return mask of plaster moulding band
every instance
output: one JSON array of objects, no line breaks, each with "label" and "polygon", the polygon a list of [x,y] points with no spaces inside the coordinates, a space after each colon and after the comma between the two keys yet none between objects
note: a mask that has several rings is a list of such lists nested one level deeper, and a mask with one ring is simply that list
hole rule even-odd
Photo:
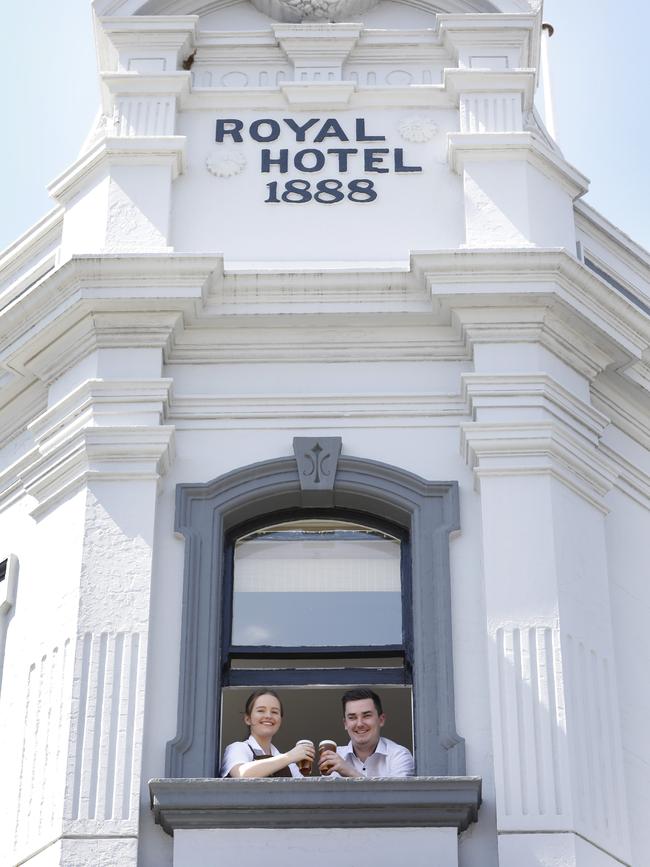
[{"label": "plaster moulding band", "polygon": [[646,449],[650,449],[650,395],[625,380],[620,374],[609,372],[597,380],[591,387],[591,395],[594,406],[599,408],[611,418],[614,424],[635,441]]},{"label": "plaster moulding band", "polygon": [[108,169],[112,165],[144,166],[157,165],[169,166],[172,180],[184,171],[186,136],[131,136],[129,137],[106,137],[87,153],[83,155],[65,172],[54,180],[47,188],[50,196],[62,204],[66,203],[82,190],[97,172]]},{"label": "plaster moulding band", "polygon": [[178,34],[195,34],[200,19],[200,15],[132,15],[120,16],[102,15],[99,20],[106,33],[117,39],[123,34],[127,37],[137,34],[154,34],[169,40]]},{"label": "plaster moulding band", "polygon": [[454,98],[456,106],[464,93],[492,95],[499,95],[509,93],[521,94],[522,100],[522,110],[526,112],[532,110],[535,90],[535,69],[518,69],[507,71],[498,71],[474,69],[454,69],[448,68],[443,71],[443,85],[448,93]]},{"label": "plaster moulding band", "polygon": [[70,437],[63,437],[56,443],[56,448],[46,454],[31,452],[35,459],[19,473],[25,493],[35,499],[36,504],[29,512],[37,520],[81,487],[96,481],[112,481],[157,480],[167,472],[174,455],[174,428],[170,426],[138,426],[91,427],[72,432]]},{"label": "plaster moulding band", "polygon": [[461,451],[468,465],[474,472],[476,489],[480,491],[481,481],[485,478],[540,475],[548,475],[556,478],[604,514],[609,512],[603,498],[613,488],[617,478],[616,468],[607,457],[560,425],[553,422],[535,423],[492,423],[470,422],[461,425]]},{"label": "plaster moulding band", "polygon": [[546,375],[532,372],[517,374],[479,374],[473,373],[461,374],[462,393],[470,415],[479,422],[488,419],[493,411],[499,414],[506,409],[515,420],[518,415],[541,409],[548,413],[557,424],[564,425],[593,446],[597,446],[610,421],[608,417]]},{"label": "plaster moulding band", "polygon": [[[531,307],[548,307],[555,303],[562,315],[573,319],[574,327],[588,335],[590,341],[611,357],[608,363],[620,365],[642,359],[650,348],[650,321],[635,305],[608,286],[564,249],[507,249],[499,250],[466,249],[458,251],[414,252],[411,259],[414,276],[422,279],[439,305],[458,311],[468,308]],[[514,283],[517,289],[509,290]]]},{"label": "plaster moulding band", "polygon": [[128,424],[128,417],[135,415],[150,417],[154,424],[162,421],[169,403],[173,379],[143,379],[123,380],[89,379],[34,419],[27,427],[43,454],[56,449],[59,442],[91,424],[100,427],[108,421],[110,427],[120,424]]},{"label": "plaster moulding band", "polygon": [[336,56],[343,52],[345,57],[356,43],[363,29],[363,24],[347,23],[331,23],[325,21],[319,22],[293,24],[289,23],[278,23],[271,26],[276,39],[288,56],[301,55],[308,51],[310,55],[322,45],[322,51]]},{"label": "plaster moulding band", "polygon": [[588,192],[589,180],[557,154],[547,148],[530,132],[503,133],[495,132],[486,133],[448,133],[448,157],[450,168],[461,175],[467,164],[473,162],[524,161],[532,165],[551,179],[559,183],[574,200]]},{"label": "plaster moulding band", "polygon": [[257,419],[283,421],[290,420],[294,426],[303,420],[310,419],[309,426],[313,426],[313,419],[328,420],[341,425],[343,419],[390,419],[400,421],[404,419],[421,419],[429,424],[434,419],[441,419],[446,423],[452,424],[454,419],[469,417],[465,399],[459,395],[449,394],[385,394],[323,395],[298,397],[294,395],[274,394],[227,397],[208,395],[184,395],[172,398],[168,417],[169,421],[186,429],[196,425],[200,426],[237,420],[251,422]]},{"label": "plaster moulding band", "polygon": [[300,83],[294,83],[282,84],[280,89],[289,106],[296,109],[334,109],[347,107],[355,88],[355,84],[343,82],[319,83],[318,84]]},{"label": "plaster moulding band", "polygon": [[611,461],[617,472],[616,487],[624,494],[650,512],[650,474],[644,472],[636,465],[627,460],[623,456],[606,445],[602,444],[600,448],[604,456]]},{"label": "plaster moulding band", "polygon": [[472,306],[460,306],[452,296],[444,301],[453,306],[452,319],[457,324],[469,350],[480,344],[536,343],[544,347],[590,381],[615,362],[622,362],[625,357],[618,347],[611,342],[596,337],[564,302],[552,295],[540,296],[530,305],[525,305],[521,299],[503,297],[500,305],[496,305],[496,299],[491,299],[490,306],[482,307],[477,299]]},{"label": "plaster moulding band", "polygon": [[637,243],[609,221],[585,201],[581,200],[575,203],[576,227],[585,232],[590,237],[595,235],[599,242],[603,244],[613,256],[624,261],[630,268],[639,273],[640,279],[650,283],[650,252]]},{"label": "plaster moulding band", "polygon": [[[99,40],[109,41],[118,51],[127,49],[169,51],[175,52],[179,60],[191,54],[197,35],[198,16],[133,16],[100,17],[98,21]],[[106,45],[100,45],[99,58],[103,69],[111,54]]]},{"label": "plaster moulding band", "polygon": [[[506,12],[494,11],[473,13],[469,12],[437,13],[437,30],[443,43],[454,49],[461,46],[478,42],[484,45],[495,43],[499,45],[520,46],[526,60],[533,61],[536,56],[534,50],[541,39],[541,17],[533,12]],[[536,66],[534,62],[528,62],[528,66]]]},{"label": "plaster moulding band", "polygon": [[74,365],[96,350],[104,348],[116,349],[141,348],[167,349],[170,344],[173,330],[180,326],[181,314],[177,312],[155,311],[139,312],[135,310],[110,313],[86,310],[87,314],[68,328],[62,330],[56,335],[48,332],[38,341],[17,354],[12,360],[12,367],[32,374],[43,382],[50,384]]},{"label": "plaster moulding band", "polygon": [[[24,377],[14,376],[10,385],[2,388],[2,403],[0,407],[0,417],[2,421],[0,425],[0,449],[4,447],[9,441],[25,432],[28,423],[47,409],[47,390],[42,383],[25,381]],[[10,407],[10,411],[2,411]]]},{"label": "plaster moulding band", "polygon": [[179,71],[170,73],[155,75],[145,75],[133,72],[116,72],[103,73],[99,76],[102,89],[102,110],[108,115],[112,112],[115,99],[120,96],[163,97],[177,98],[181,108],[185,107],[191,88],[191,73],[187,71]]},{"label": "plaster moulding band", "polygon": [[[349,107],[360,110],[367,108],[394,108],[409,110],[418,108],[423,110],[437,108],[450,109],[454,107],[454,101],[444,89],[442,85],[392,86],[361,87],[350,81],[325,83],[286,83],[277,88],[240,88],[228,87],[204,89],[195,89],[189,94],[186,108],[191,110],[250,109],[283,110],[292,105],[283,91],[286,86],[302,87],[307,95],[311,89],[317,101],[323,98],[321,88],[325,85],[340,86],[350,89]],[[337,101],[330,107],[342,109],[341,103]],[[328,108],[320,102],[315,102],[316,108]]]},{"label": "plaster moulding band", "polygon": [[[28,290],[0,315],[0,362],[19,370],[51,345],[56,339],[92,313],[92,331],[102,322],[98,314],[122,315],[125,327],[119,330],[118,345],[141,345],[138,330],[150,331],[153,314],[197,314],[213,280],[219,281],[223,272],[223,259],[218,256],[188,255],[107,254],[74,256]],[[147,314],[139,323],[135,314]]]},{"label": "plaster moulding band", "polygon": [[188,779],[158,779],[150,781],[151,802],[156,821],[171,836],[176,829],[227,828],[300,828],[455,827],[459,833],[477,820],[481,797],[481,779],[477,777],[419,777],[397,779],[360,780],[305,779],[298,783],[280,779],[234,780]]}]

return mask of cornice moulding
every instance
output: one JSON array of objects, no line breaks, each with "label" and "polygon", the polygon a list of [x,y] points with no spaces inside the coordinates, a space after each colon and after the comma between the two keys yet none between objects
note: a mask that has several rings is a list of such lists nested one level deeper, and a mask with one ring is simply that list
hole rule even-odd
[{"label": "cornice moulding", "polygon": [[95,481],[157,480],[166,473],[173,458],[174,442],[174,428],[170,426],[116,426],[112,427],[89,427],[71,431],[71,437],[61,437],[54,448],[45,454],[30,454],[35,460],[21,469],[20,478],[26,494],[35,499],[37,505],[29,512],[35,519],[39,519],[62,501],[80,488]]},{"label": "cornice moulding", "polygon": [[613,363],[623,363],[626,357],[612,341],[606,341],[601,335],[594,335],[566,304],[553,295],[536,296],[531,306],[524,306],[523,299],[504,296],[493,305],[476,299],[471,306],[462,306],[451,296],[444,300],[452,310],[452,321],[456,322],[470,352],[477,344],[492,344],[535,343],[544,347],[590,381]]},{"label": "cornice moulding", "polygon": [[[593,367],[641,361],[650,346],[650,319],[562,250],[518,250],[506,251],[478,251],[460,250],[413,254],[410,272],[318,266],[316,270],[293,262],[289,276],[283,265],[267,272],[253,267],[224,275],[220,257],[182,256],[116,256],[76,257],[25,292],[2,312],[3,337],[0,360],[20,370],[33,363],[43,376],[57,369],[42,352],[60,336],[91,313],[112,313],[126,316],[151,311],[180,313],[186,321],[197,318],[210,328],[208,309],[218,312],[241,278],[246,283],[254,273],[260,303],[272,302],[284,284],[298,288],[303,299],[310,295],[319,302],[329,290],[340,298],[346,294],[346,283],[358,302],[367,292],[388,302],[384,287],[392,285],[391,272],[408,290],[414,303],[421,305],[428,293],[430,308],[439,322],[449,322],[452,310],[460,319],[468,341],[521,339],[521,320],[503,319],[502,309],[528,310],[530,339],[539,339],[540,328],[568,352],[578,333],[584,346],[595,346]],[[385,358],[387,347],[393,346],[395,352],[431,356],[433,348],[402,337],[373,348],[361,346],[357,353],[380,352]],[[222,347],[190,347],[180,333],[175,335],[169,352],[198,353],[222,353]],[[118,328],[114,338],[108,329],[107,338],[131,346],[144,339],[137,323],[131,331]],[[257,351],[231,331],[240,346],[224,345],[223,352],[244,358],[247,351]],[[292,356],[298,350],[290,345],[284,353]],[[315,351],[314,346],[303,346],[305,353]],[[259,314],[255,306],[249,305],[250,314]],[[267,300],[263,294],[267,285],[271,294]],[[273,345],[272,354],[285,351]],[[478,320],[472,310],[482,311]],[[255,320],[263,326],[267,319]]]},{"label": "cornice moulding", "polygon": [[[421,276],[434,298],[456,308],[483,306],[488,307],[527,303],[526,296],[531,296],[537,305],[545,297],[562,302],[563,309],[596,335],[601,332],[596,342],[608,352],[614,347],[619,347],[610,363],[642,359],[650,347],[650,319],[631,302],[611,288],[563,249],[549,249],[472,250],[468,249],[427,253],[413,252],[411,259],[414,277]],[[502,284],[518,284],[514,294]],[[476,283],[482,284],[482,290],[476,291]]]},{"label": "cornice moulding", "polygon": [[206,55],[218,57],[220,51],[232,48],[251,48],[258,47],[266,49],[277,48],[277,40],[271,28],[266,30],[226,31],[201,31],[196,40],[197,54],[195,62],[203,60]]},{"label": "cornice moulding", "polygon": [[0,253],[0,293],[4,292],[4,285],[6,281],[11,280],[13,274],[17,271],[36,255],[39,248],[44,248],[50,244],[55,244],[59,242],[63,224],[64,208],[58,205],[21,235]]},{"label": "cornice moulding", "polygon": [[522,111],[531,111],[534,97],[534,79],[535,71],[531,69],[522,69],[503,71],[473,69],[445,68],[443,75],[443,85],[447,91],[455,100],[457,105],[463,93],[482,93],[487,94],[522,93]]},{"label": "cornice moulding", "polygon": [[454,394],[362,394],[341,395],[337,394],[303,395],[275,394],[271,395],[225,396],[203,395],[180,395],[172,399],[168,419],[178,427],[191,427],[199,422],[215,422],[231,420],[253,421],[257,419],[270,420],[294,419],[298,422],[311,419],[329,419],[341,421],[372,418],[379,419],[422,419],[429,423],[434,419],[466,418],[468,414],[464,399]]},{"label": "cornice moulding", "polygon": [[556,153],[547,148],[530,132],[503,133],[499,132],[486,133],[448,133],[448,156],[450,168],[461,175],[467,163],[475,162],[521,160],[529,163],[551,179],[559,183],[574,200],[588,192],[589,180]]},{"label": "cornice moulding", "polygon": [[0,410],[0,449],[4,448],[12,439],[26,431],[28,423],[47,408],[47,390],[40,382],[25,382],[24,378],[15,377],[13,387],[3,388],[0,392],[0,399],[2,403]]},{"label": "cornice moulding", "polygon": [[153,16],[99,17],[99,23],[103,32],[117,49],[136,47],[164,49],[177,52],[179,56],[188,53],[196,38],[199,16]]},{"label": "cornice moulding", "polygon": [[341,40],[342,45],[355,44],[364,28],[362,23],[332,23],[324,22],[294,23],[273,23],[271,26],[276,39],[281,44],[283,42],[292,43],[298,48],[303,45],[319,44],[323,41],[331,41],[336,42]]},{"label": "cornice moulding", "polygon": [[398,779],[356,780],[306,779],[300,782],[277,779],[235,780],[203,779],[159,779],[149,781],[153,809],[157,823],[170,835],[177,829],[223,828],[301,828],[452,827],[462,831],[477,819],[481,798],[481,779],[477,777],[413,777]]},{"label": "cornice moulding", "polygon": [[616,468],[617,474],[615,485],[620,491],[650,512],[650,475],[644,472],[637,466],[626,460],[621,454],[605,444],[601,444],[600,449],[602,453],[612,464]]},{"label": "cornice moulding", "polygon": [[432,57],[441,57],[448,56],[443,47],[439,36],[433,29],[394,29],[364,28],[360,34],[358,48],[370,48],[379,47],[384,45],[394,47],[408,45],[426,46]]},{"label": "cornice moulding", "polygon": [[[20,370],[42,352],[48,353],[57,336],[64,334],[90,314],[94,314],[93,323],[99,322],[96,315],[102,311],[125,314],[131,321],[136,313],[147,313],[146,331],[151,325],[151,313],[194,314],[201,305],[212,280],[220,280],[224,261],[220,257],[195,255],[168,255],[162,256],[113,254],[102,256],[77,256],[46,276],[0,313],[0,362]],[[132,326],[124,333],[122,345],[133,345],[143,338]],[[73,342],[83,342],[84,325]]]},{"label": "cornice moulding", "polygon": [[166,359],[170,364],[187,363],[261,363],[271,362],[299,364],[305,362],[339,362],[457,361],[469,361],[470,356],[465,346],[459,343],[432,344],[430,340],[423,339],[419,340],[405,339],[399,342],[378,340],[361,344],[353,339],[340,341],[334,344],[324,339],[294,345],[276,342],[243,341],[217,345],[207,340],[201,344],[184,339],[173,343]]},{"label": "cornice moulding", "polygon": [[284,69],[287,64],[287,56],[273,40],[268,45],[256,44],[233,44],[225,43],[221,45],[209,45],[198,49],[192,69],[195,73],[200,72],[202,67],[217,64],[229,63],[249,65],[258,63],[272,66],[281,65]]},{"label": "cornice moulding", "polygon": [[534,28],[537,18],[536,13],[475,12],[456,12],[452,13],[437,13],[437,27],[439,32],[452,31],[478,31],[523,30],[529,31]]},{"label": "cornice moulding", "polygon": [[611,418],[612,423],[643,448],[650,449],[650,394],[625,380],[623,376],[610,372],[598,378],[591,386],[592,400],[595,406]]},{"label": "cornice moulding", "polygon": [[[393,86],[380,86],[360,87],[351,81],[331,82],[334,87],[339,86],[350,90],[349,107],[357,109],[380,107],[405,109],[422,108],[439,108],[450,109],[454,107],[454,102],[441,85]],[[293,107],[280,88],[222,88],[194,88],[188,97],[186,108],[195,110],[220,109],[224,108],[282,110]],[[286,83],[280,87],[295,87],[304,88],[304,99],[307,104],[310,87],[319,101],[328,92],[316,89],[328,85],[303,83]],[[317,101],[315,108],[329,107]],[[344,107],[337,103],[330,107],[337,108]]]},{"label": "cornice moulding", "polygon": [[577,435],[582,437],[596,447],[610,422],[608,417],[565,388],[548,375],[532,372],[517,374],[483,374],[471,373],[461,374],[462,392],[473,418],[480,422],[488,421],[493,410],[500,414],[505,410],[517,417],[528,411],[541,409],[548,414],[559,424],[563,424]]},{"label": "cornice moulding", "polygon": [[155,96],[163,95],[179,97],[182,106],[191,88],[191,73],[187,71],[176,71],[170,73],[150,74],[146,75],[134,72],[105,72],[100,74],[100,80],[104,90],[106,99],[104,105],[105,109],[111,108],[111,104],[107,99],[122,95]]},{"label": "cornice moulding", "polygon": [[347,107],[355,90],[355,84],[346,82],[316,83],[284,83],[279,87],[288,105],[296,109],[334,109]]},{"label": "cornice moulding", "polygon": [[611,223],[597,211],[581,199],[576,202],[574,207],[577,225],[588,235],[596,233],[599,239],[606,247],[610,247],[614,255],[621,258],[633,269],[637,271],[643,280],[650,282],[650,252],[643,247]]},{"label": "cornice moulding", "polygon": [[469,467],[474,471],[476,487],[480,492],[481,481],[487,478],[540,475],[548,475],[556,478],[604,514],[609,511],[603,499],[614,486],[617,476],[616,467],[602,453],[563,426],[553,422],[531,423],[492,423],[470,422],[461,425],[461,450]]},{"label": "cornice moulding", "polygon": [[141,379],[126,380],[106,379],[88,379],[55,404],[49,407],[29,423],[27,427],[43,455],[55,450],[59,443],[85,427],[95,427],[143,424],[128,416],[148,417],[150,424],[161,424],[165,415],[171,392],[173,380],[160,378],[151,380]]},{"label": "cornice moulding", "polygon": [[111,165],[158,165],[169,166],[173,180],[184,171],[186,136],[126,136],[124,137],[106,137],[88,152],[80,157],[75,163],[48,185],[47,190],[51,197],[65,204],[83,188],[98,171],[105,170]]},{"label": "cornice moulding", "polygon": [[460,48],[475,45],[501,47],[513,47],[519,49],[521,61],[519,65],[538,69],[541,40],[541,18],[539,14],[529,13],[482,13],[477,15],[467,14],[438,14],[437,19],[438,32],[445,47],[455,56]]},{"label": "cornice moulding", "polygon": [[[21,273],[19,277],[14,282],[9,284],[0,294],[0,312],[54,270],[57,263],[58,249],[47,253],[43,258],[38,260],[29,268]],[[36,256],[28,258],[35,258],[38,253],[38,248],[33,251]]]}]

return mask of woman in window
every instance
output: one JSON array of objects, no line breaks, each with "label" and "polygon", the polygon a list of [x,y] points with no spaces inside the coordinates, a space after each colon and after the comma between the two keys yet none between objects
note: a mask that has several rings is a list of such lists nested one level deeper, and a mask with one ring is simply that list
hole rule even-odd
[{"label": "woman in window", "polygon": [[272,739],[282,724],[283,708],[279,697],[274,691],[261,689],[252,693],[247,699],[244,714],[244,722],[249,728],[249,736],[246,741],[230,743],[225,749],[220,773],[222,777],[246,778],[265,777],[302,777],[296,763],[304,759],[314,760],[315,748],[307,743],[299,743],[292,749],[285,753],[280,753],[272,743]]}]

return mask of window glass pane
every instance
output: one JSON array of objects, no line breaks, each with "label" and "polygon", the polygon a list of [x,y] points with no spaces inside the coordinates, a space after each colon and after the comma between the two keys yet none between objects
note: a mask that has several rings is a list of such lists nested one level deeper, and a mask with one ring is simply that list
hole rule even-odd
[{"label": "window glass pane", "polygon": [[400,540],[379,531],[350,523],[311,520],[276,525],[241,538],[235,545],[232,644],[240,645],[328,646],[400,644],[402,640],[401,603]]}]

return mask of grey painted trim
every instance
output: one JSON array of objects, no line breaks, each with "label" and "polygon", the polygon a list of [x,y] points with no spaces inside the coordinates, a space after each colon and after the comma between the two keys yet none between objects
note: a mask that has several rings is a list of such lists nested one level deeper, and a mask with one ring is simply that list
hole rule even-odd
[{"label": "grey painted trim", "polygon": [[[218,730],[222,664],[221,618],[224,534],[238,524],[273,512],[301,508],[301,491],[295,458],[287,457],[244,467],[205,484],[180,484],[176,492],[176,531],[186,537],[177,736],[167,744],[166,775],[173,778],[214,776],[218,762]],[[419,774],[460,776],[465,773],[464,740],[455,732],[448,535],[459,527],[458,487],[456,482],[431,482],[393,466],[352,457],[339,458],[332,501],[325,505],[376,515],[409,530],[411,543],[412,577],[414,728],[416,767]]]},{"label": "grey painted trim", "polygon": [[333,502],[333,494],[338,460],[340,456],[342,445],[341,437],[326,437],[322,438],[300,437],[293,437],[293,448],[297,463],[301,489],[303,493],[301,499],[304,507],[323,504],[324,492],[331,492],[326,498],[331,506]]},{"label": "grey painted trim", "polygon": [[312,778],[298,780],[277,778],[243,779],[152,779],[149,784],[155,820],[170,835],[177,829],[258,828],[456,827],[460,833],[477,820],[481,797],[481,779],[477,777],[411,777],[372,780]]}]

